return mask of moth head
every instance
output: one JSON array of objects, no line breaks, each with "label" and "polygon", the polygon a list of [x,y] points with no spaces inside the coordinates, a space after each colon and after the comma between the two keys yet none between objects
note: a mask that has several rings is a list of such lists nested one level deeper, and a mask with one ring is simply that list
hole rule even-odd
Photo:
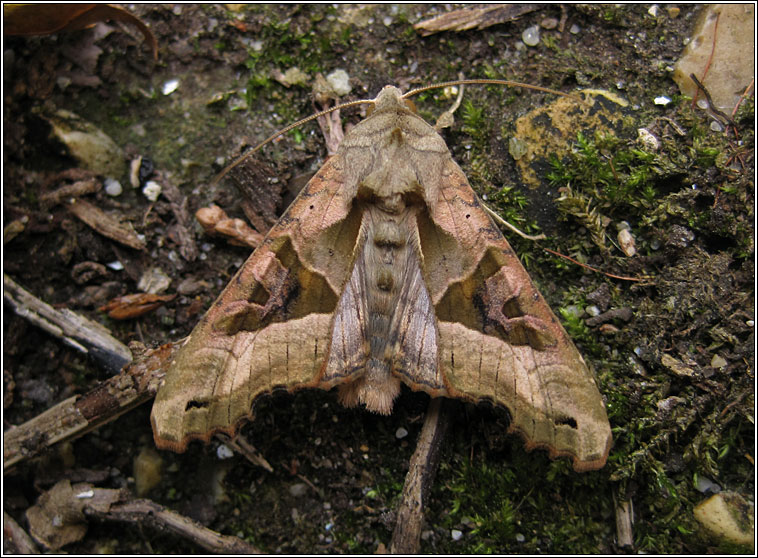
[{"label": "moth head", "polygon": [[409,110],[415,114],[417,111],[415,106],[410,100],[406,99],[398,88],[393,86],[388,85],[383,88],[367,111],[367,116],[376,111],[395,109]]}]

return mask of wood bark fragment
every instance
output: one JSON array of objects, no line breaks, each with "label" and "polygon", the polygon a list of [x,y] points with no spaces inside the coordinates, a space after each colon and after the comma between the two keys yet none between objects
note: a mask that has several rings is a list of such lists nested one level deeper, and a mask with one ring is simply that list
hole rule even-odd
[{"label": "wood bark fragment", "polygon": [[403,490],[402,498],[397,511],[397,521],[390,545],[390,554],[414,554],[419,552],[420,536],[424,518],[424,508],[431,489],[439,462],[441,445],[449,422],[443,407],[444,398],[436,398],[431,400],[417,445],[410,463]]},{"label": "wood bark fragment", "polygon": [[81,199],[74,199],[67,206],[70,212],[94,230],[104,236],[131,248],[139,250],[144,249],[146,245],[144,241],[138,237],[136,233],[129,224],[123,224],[97,207]]},{"label": "wood bark fragment", "polygon": [[39,554],[40,552],[33,540],[19,524],[6,512],[4,512],[3,523],[3,552],[10,554]]},{"label": "wood bark fragment", "polygon": [[87,517],[107,521],[115,521],[145,525],[160,531],[168,531],[188,540],[210,552],[221,554],[262,554],[261,550],[250,544],[234,536],[223,535],[199,524],[191,519],[170,510],[148,499],[136,499],[112,505],[107,511],[85,507],[84,512]]},{"label": "wood bark fragment", "polygon": [[480,30],[493,25],[510,21],[539,8],[538,4],[493,4],[473,6],[452,11],[418,23],[413,26],[422,36],[427,36],[440,31],[462,31],[476,28]]},{"label": "wood bark fragment", "polygon": [[283,182],[277,178],[274,170],[260,161],[250,158],[230,171],[229,176],[242,197],[241,206],[248,220],[255,230],[265,235],[278,219],[284,188]]},{"label": "wood bark fragment", "polygon": [[4,297],[18,314],[53,335],[60,338],[71,347],[91,356],[108,370],[114,373],[133,360],[131,353],[125,345],[110,335],[109,331],[102,325],[67,309],[56,310],[46,303],[37,298],[17,284],[8,276],[4,274]]},{"label": "wood bark fragment", "polygon": [[86,394],[69,398],[21,425],[10,427],[4,434],[4,467],[5,471],[25,460],[35,456],[56,443],[75,438],[111,421],[140,404],[153,398],[163,374],[174,355],[176,345],[168,344],[135,355],[135,361],[120,374],[100,384]]},{"label": "wood bark fragment", "polygon": [[634,543],[632,526],[633,524],[633,506],[631,500],[626,500],[619,502],[616,506],[616,518],[617,540],[618,546],[623,549],[632,548]]},{"label": "wood bark fragment", "polygon": [[69,198],[77,198],[81,196],[98,192],[102,187],[102,183],[94,177],[83,180],[79,180],[71,184],[63,185],[55,190],[41,195],[40,200],[43,206],[48,207],[56,205]]},{"label": "wood bark fragment", "polygon": [[182,194],[176,185],[172,182],[161,172],[158,177],[158,179],[162,187],[162,193],[170,202],[172,211],[177,221],[173,228],[173,232],[179,244],[179,251],[182,257],[187,261],[194,261],[198,255],[198,250],[192,230],[192,217],[190,212],[187,207],[188,203],[188,198]]}]

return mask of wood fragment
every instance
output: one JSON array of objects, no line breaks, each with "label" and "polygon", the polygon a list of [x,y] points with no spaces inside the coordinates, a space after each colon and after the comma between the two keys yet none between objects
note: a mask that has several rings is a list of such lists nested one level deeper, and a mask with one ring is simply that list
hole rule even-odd
[{"label": "wood fragment", "polygon": [[111,421],[140,404],[153,398],[161,378],[172,359],[177,346],[173,344],[167,344],[152,350],[137,351],[137,344],[132,344],[135,354],[135,361],[120,374],[103,382],[84,395],[72,397],[56,405],[23,424],[11,427],[5,431],[3,440],[4,470],[6,471],[25,460],[36,456],[56,443],[75,438]]},{"label": "wood fragment", "polygon": [[494,25],[511,21],[540,7],[538,4],[493,4],[473,6],[452,11],[418,23],[413,26],[423,37],[442,31],[462,31],[473,29],[481,30]]},{"label": "wood fragment", "polygon": [[37,546],[32,539],[26,532],[8,513],[4,511],[3,524],[3,552],[10,554],[39,554],[40,552]]},{"label": "wood fragment", "polygon": [[284,185],[271,167],[253,158],[249,158],[236,167],[230,172],[229,176],[239,192],[241,197],[240,204],[249,222],[255,230],[265,234],[277,222],[284,192]]},{"label": "wood fragment", "polygon": [[40,200],[44,207],[51,207],[60,203],[69,198],[77,198],[81,196],[98,192],[102,187],[102,183],[93,176],[84,180],[79,180],[71,184],[67,184],[60,187],[53,191],[41,195]]},{"label": "wood fragment", "polygon": [[397,511],[397,520],[390,546],[390,554],[414,554],[419,552],[420,536],[424,518],[424,508],[438,467],[442,443],[449,422],[443,407],[444,398],[436,398],[431,400],[417,444],[416,449],[412,457],[403,490],[402,498]]},{"label": "wood fragment", "polygon": [[619,547],[623,549],[627,549],[633,547],[633,533],[632,529],[633,521],[633,506],[631,500],[623,500],[616,507],[616,518],[617,540]]},{"label": "wood fragment", "polygon": [[241,219],[228,217],[226,213],[219,207],[214,204],[206,208],[200,208],[196,213],[196,218],[207,233],[212,236],[216,236],[225,238],[233,245],[255,248],[262,242],[264,236],[251,228]]},{"label": "wood fragment", "polygon": [[192,230],[192,216],[188,209],[188,199],[178,188],[173,182],[166,177],[164,173],[159,173],[157,178],[162,188],[162,194],[169,200],[172,211],[177,221],[172,228],[173,236],[178,240],[179,246],[179,254],[187,261],[194,261],[198,255],[198,250]]},{"label": "wood fragment", "polygon": [[[170,510],[150,500],[144,499],[136,499],[112,505],[107,511],[85,507],[84,513],[87,517],[106,521],[116,521],[148,526],[159,531],[169,531],[196,544],[207,551],[220,554],[259,554],[263,553],[260,549],[234,536],[223,535],[203,526],[191,519]],[[103,489],[95,489],[96,492]]]},{"label": "wood fragment", "polygon": [[67,205],[69,211],[94,230],[104,236],[131,248],[139,250],[144,249],[146,245],[144,241],[139,238],[134,230],[129,224],[123,224],[97,207],[83,200],[73,199]]},{"label": "wood fragment", "polygon": [[234,438],[230,438],[222,434],[216,436],[226,445],[236,452],[240,454],[253,464],[261,467],[271,473],[275,470],[266,459],[250,444],[246,440],[240,436]]},{"label": "wood fragment", "polygon": [[92,357],[113,374],[132,361],[132,354],[125,345],[113,337],[104,326],[68,309],[56,310],[27,291],[17,284],[8,276],[4,274],[4,298],[14,309],[16,313],[60,339],[68,345]]},{"label": "wood fragment", "polygon": [[72,484],[65,478],[40,496],[36,505],[26,511],[33,535],[50,549],[57,550],[66,544],[81,540],[86,533],[89,520],[122,522],[143,525],[161,531],[169,531],[211,552],[225,554],[258,554],[260,550],[237,537],[222,535],[201,525],[185,516],[169,510],[149,499],[133,499],[127,490],[97,488],[88,483]]}]

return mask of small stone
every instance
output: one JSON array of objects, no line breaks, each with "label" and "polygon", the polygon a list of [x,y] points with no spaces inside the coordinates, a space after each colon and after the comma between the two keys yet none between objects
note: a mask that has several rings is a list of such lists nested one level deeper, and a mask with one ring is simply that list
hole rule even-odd
[{"label": "small stone", "polygon": [[463,534],[461,530],[456,529],[452,529],[451,532],[451,537],[453,541],[458,541],[462,538]]},{"label": "small stone", "polygon": [[660,105],[664,106],[668,105],[671,101],[671,99],[667,96],[659,96],[654,99],[654,104],[656,105]]},{"label": "small stone", "polygon": [[619,245],[621,249],[627,257],[633,257],[636,253],[635,239],[631,233],[628,229],[623,229],[618,232],[617,237]]},{"label": "small stone", "polygon": [[408,434],[408,432],[405,428],[401,427],[399,427],[396,431],[395,436],[397,439],[401,439],[405,438]]},{"label": "small stone", "polygon": [[304,72],[297,67],[292,67],[282,74],[275,78],[285,87],[289,87],[292,85],[297,85],[306,83],[309,78],[308,74]]},{"label": "small stone", "polygon": [[145,185],[142,191],[146,198],[147,198],[152,202],[156,202],[161,193],[162,189],[161,185],[154,181],[148,181]]},{"label": "small stone", "polygon": [[638,134],[638,142],[642,144],[645,148],[651,151],[657,151],[660,147],[660,142],[655,135],[654,136],[651,132],[644,128],[640,128],[637,130]]},{"label": "small stone", "polygon": [[527,143],[520,139],[516,137],[511,137],[509,141],[509,152],[514,159],[514,160],[518,160],[525,156],[528,152],[528,148]]},{"label": "small stone", "polygon": [[550,30],[555,29],[558,25],[559,21],[555,18],[549,17],[543,19],[540,23],[541,27],[545,29]]},{"label": "small stone", "polygon": [[723,126],[718,122],[714,120],[710,124],[710,129],[715,132],[722,132],[723,130]]},{"label": "small stone", "polygon": [[569,30],[570,33],[575,35],[579,33],[581,30],[581,29],[577,24],[573,24]]},{"label": "small stone", "polygon": [[704,493],[709,493],[716,494],[721,492],[721,487],[710,479],[706,477],[698,475],[695,487],[699,492]]},{"label": "small stone", "polygon": [[653,17],[657,17],[659,8],[658,5],[653,4],[648,10],[648,14],[652,16]]},{"label": "small stone", "polygon": [[123,263],[117,260],[106,264],[106,266],[115,271],[120,271],[124,269]]},{"label": "small stone", "polygon": [[679,7],[674,6],[670,6],[666,8],[669,15],[672,19],[678,17],[681,11]]},{"label": "small stone", "polygon": [[327,81],[337,95],[342,96],[347,95],[352,89],[352,88],[349,82],[349,76],[345,70],[337,69],[326,76]]},{"label": "small stone", "polygon": [[539,44],[540,39],[539,26],[535,25],[524,30],[522,34],[522,42],[528,46],[535,46]]},{"label": "small stone", "polygon": [[725,492],[712,496],[695,507],[693,511],[694,517],[701,525],[718,539],[723,539],[727,541],[748,546],[754,547],[754,516],[753,507],[739,494],[731,492]]},{"label": "small stone", "polygon": [[113,197],[116,197],[122,194],[123,190],[121,183],[119,181],[112,178],[106,178],[104,181],[104,189],[106,194]]},{"label": "small stone", "polygon": [[224,444],[222,444],[217,447],[216,452],[218,459],[223,460],[228,459],[234,456],[234,452],[229,447]]},{"label": "small stone", "polygon": [[162,87],[162,93],[165,95],[169,95],[177,89],[179,85],[179,79],[173,79],[164,83]]},{"label": "small stone", "polygon": [[137,284],[138,289],[144,292],[152,294],[159,294],[165,292],[169,287],[171,283],[171,279],[161,268],[153,267],[144,271]]},{"label": "small stone", "polygon": [[724,358],[717,354],[715,354],[712,359],[710,365],[711,367],[719,369],[726,367],[728,363]]},{"label": "small stone", "polygon": [[588,305],[590,306],[585,307],[585,313],[590,316],[598,316],[601,312],[599,308],[597,306],[593,305]]},{"label": "small stone", "polygon": [[515,538],[518,543],[522,543],[525,542],[525,537],[523,534],[519,533],[517,533],[515,537]]},{"label": "small stone", "polygon": [[307,484],[303,483],[297,483],[290,486],[289,490],[290,494],[294,497],[300,497],[304,496],[307,492],[308,488]]},{"label": "small stone", "polygon": [[133,465],[133,474],[135,481],[137,495],[141,497],[145,495],[153,488],[158,485],[161,479],[161,471],[163,463],[162,459],[156,451],[148,447],[144,447],[139,454],[134,460]]}]

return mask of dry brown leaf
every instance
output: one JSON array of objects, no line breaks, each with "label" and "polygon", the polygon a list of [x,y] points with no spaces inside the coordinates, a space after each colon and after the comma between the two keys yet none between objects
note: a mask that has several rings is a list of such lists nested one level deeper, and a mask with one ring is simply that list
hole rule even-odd
[{"label": "dry brown leaf", "polygon": [[115,298],[106,304],[98,308],[99,311],[106,312],[110,318],[120,320],[132,319],[138,317],[156,309],[165,303],[174,299],[176,295],[162,295],[146,293],[136,293]]},{"label": "dry brown leaf", "polygon": [[416,24],[413,27],[423,36],[427,36],[437,32],[446,31],[462,31],[475,28],[481,30],[493,25],[513,20],[526,13],[533,11],[540,6],[536,4],[490,4],[492,5],[473,6],[443,14]]},{"label": "dry brown leaf", "polygon": [[150,46],[154,57],[157,61],[158,51],[157,41],[150,30],[141,20],[122,8],[108,4],[5,4],[3,8],[4,22],[4,34],[26,36],[51,34],[63,31],[73,31],[88,28],[101,21],[115,20],[124,23],[136,26],[140,31]]}]

